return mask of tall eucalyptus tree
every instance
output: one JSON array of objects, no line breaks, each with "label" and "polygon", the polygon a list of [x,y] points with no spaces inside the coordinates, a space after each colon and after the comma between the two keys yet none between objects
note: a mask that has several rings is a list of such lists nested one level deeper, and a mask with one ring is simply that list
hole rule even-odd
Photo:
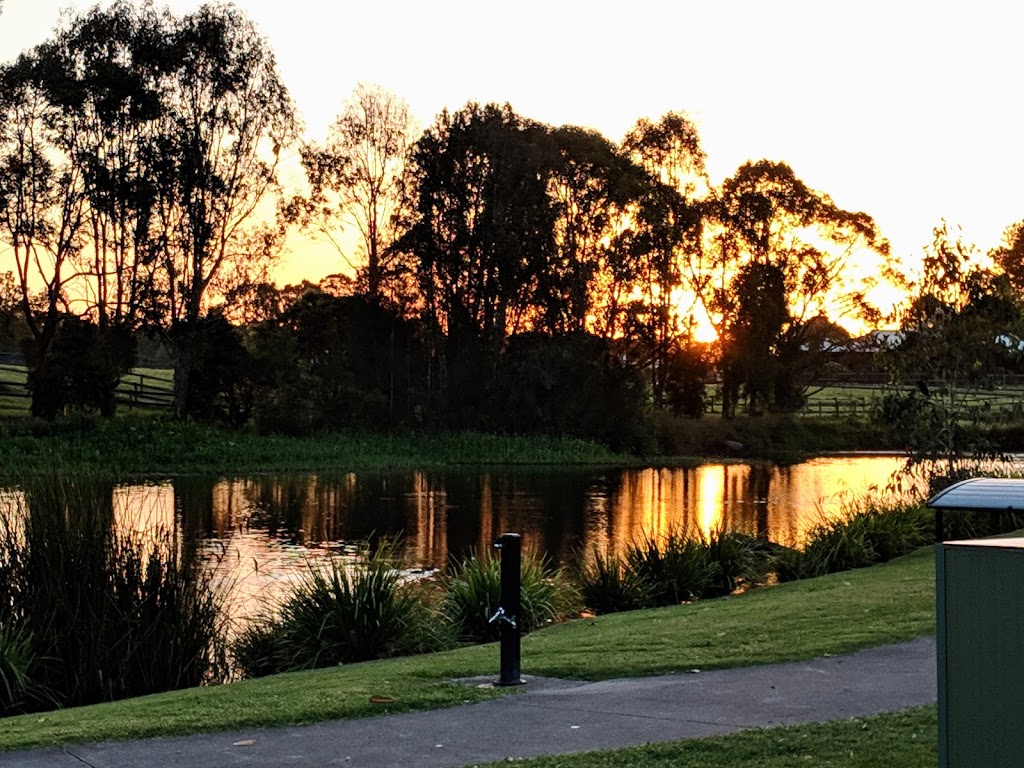
[{"label": "tall eucalyptus tree", "polygon": [[160,297],[159,313],[164,317],[175,352],[175,407],[179,417],[186,415],[198,321],[204,316],[211,287],[227,291],[235,279],[243,280],[272,257],[281,231],[262,219],[271,214],[279,188],[277,173],[283,151],[296,139],[297,125],[293,104],[279,75],[269,43],[236,7],[225,5],[207,5],[173,23],[168,39],[172,58],[163,81],[163,110],[158,134],[156,208],[161,241],[157,250]]},{"label": "tall eucalyptus tree", "polygon": [[49,102],[38,84],[37,61],[28,54],[0,70],[0,239],[10,249],[20,313],[30,336],[25,348],[34,415],[52,417],[61,406],[49,384],[49,356],[63,316],[68,312],[67,284],[73,271],[73,261],[82,248],[85,192],[81,171],[60,148],[56,127],[61,111]]},{"label": "tall eucalyptus tree", "polygon": [[706,279],[702,249],[703,213],[701,201],[709,186],[705,165],[706,158],[696,126],[685,114],[670,111],[656,122],[640,119],[623,141],[623,150],[647,172],[647,186],[633,213],[627,253],[636,274],[634,298],[630,305],[626,334],[640,363],[648,369],[655,402],[661,405],[668,395],[671,372],[670,359],[688,339],[695,301]]},{"label": "tall eucalyptus tree", "polygon": [[375,302],[396,297],[397,255],[392,246],[396,238],[396,223],[403,198],[401,183],[405,160],[412,137],[413,123],[407,103],[379,86],[360,83],[345,102],[323,145],[307,144],[300,153],[310,186],[310,198],[299,203],[303,225],[314,229],[332,244],[347,267],[357,278],[357,288]]},{"label": "tall eucalyptus tree", "polygon": [[833,321],[872,313],[864,295],[878,271],[863,268],[870,258],[886,263],[890,248],[868,214],[843,210],[826,195],[808,188],[788,165],[764,160],[745,164],[718,189],[712,210],[716,226],[713,252],[715,277],[701,295],[709,316],[715,321],[722,347],[726,414],[734,412],[740,386],[747,387],[753,411],[773,406],[785,408],[799,405],[805,388],[817,370],[805,352],[808,333],[823,315]]}]

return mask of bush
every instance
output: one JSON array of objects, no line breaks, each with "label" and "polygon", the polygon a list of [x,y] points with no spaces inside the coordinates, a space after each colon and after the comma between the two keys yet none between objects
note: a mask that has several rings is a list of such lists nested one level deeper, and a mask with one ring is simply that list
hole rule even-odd
[{"label": "bush", "polygon": [[929,542],[932,534],[931,513],[918,504],[901,504],[890,507],[883,507],[869,501],[865,508],[836,520],[820,524],[809,531],[807,543],[801,551],[789,550],[776,556],[776,571],[780,581],[808,578],[880,563],[908,553]]},{"label": "bush", "polygon": [[661,540],[649,536],[629,546],[626,553],[627,568],[650,588],[654,604],[658,606],[673,605],[700,598],[711,588],[720,570],[718,566],[712,559],[707,545],[702,540],[690,538],[677,531],[671,531]]},{"label": "bush", "polygon": [[[500,561],[488,555],[472,556],[455,565],[445,580],[442,611],[460,640],[472,642],[490,642],[500,638],[500,625],[489,621],[497,610],[500,599]],[[565,577],[563,571],[550,569],[545,560],[528,551],[523,551],[521,572],[521,614],[516,618],[518,627],[524,634],[554,621],[577,606],[579,599],[577,592]]]},{"label": "bush", "polygon": [[582,599],[585,606],[598,614],[602,614],[646,608],[653,605],[653,592],[650,585],[630,569],[614,554],[602,555],[595,546],[589,559],[580,558],[582,565],[579,575]]},{"label": "bush", "polygon": [[449,635],[438,623],[420,585],[404,582],[395,562],[394,543],[384,542],[358,565],[336,560],[327,565],[311,564],[309,572],[280,606],[274,616],[258,618],[244,630],[231,649],[242,676],[253,677],[284,671],[313,668],[440,650],[449,644]]},{"label": "bush", "polygon": [[729,595],[741,587],[748,587],[761,584],[765,581],[770,565],[769,545],[753,537],[739,533],[719,530],[712,533],[706,542],[709,557],[714,566],[714,573],[711,582],[703,592],[700,597],[711,597]]},{"label": "bush", "polygon": [[[223,678],[227,672],[220,594],[211,587],[212,574],[202,567],[195,549],[168,532],[149,532],[144,540],[115,529],[112,500],[113,480],[99,473],[79,473],[73,477],[60,473],[28,479],[21,484],[25,501],[0,516],[0,622],[8,637],[20,638],[16,650],[27,637],[33,684],[61,706],[73,706],[187,687]],[[43,702],[27,702],[30,708]]]}]

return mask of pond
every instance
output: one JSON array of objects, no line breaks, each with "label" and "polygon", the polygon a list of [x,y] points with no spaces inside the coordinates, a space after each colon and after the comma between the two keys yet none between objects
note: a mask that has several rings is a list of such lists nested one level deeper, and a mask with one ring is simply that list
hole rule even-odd
[{"label": "pond", "polygon": [[525,543],[558,565],[575,565],[582,551],[622,551],[632,540],[679,530],[705,535],[718,528],[741,532],[789,546],[799,545],[811,526],[841,513],[845,505],[872,490],[883,491],[904,460],[895,456],[845,456],[814,459],[794,466],[708,464],[693,468],[601,469],[588,468],[468,469],[422,472],[264,475],[214,478],[181,478],[115,488],[114,509],[119,525],[145,531],[160,527],[200,539],[221,581],[232,586],[231,613],[235,620],[254,614],[264,602],[279,596],[315,561],[352,553],[356,542],[375,536],[401,536],[401,552],[410,569],[442,569],[450,560],[486,548],[503,532],[521,532]]}]

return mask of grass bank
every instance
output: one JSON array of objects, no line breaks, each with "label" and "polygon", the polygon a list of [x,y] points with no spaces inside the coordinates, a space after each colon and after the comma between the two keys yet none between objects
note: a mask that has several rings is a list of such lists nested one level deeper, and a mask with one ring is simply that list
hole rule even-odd
[{"label": "grass bank", "polygon": [[753,417],[743,416],[727,420],[713,414],[697,420],[677,417],[663,412],[655,415],[654,423],[657,448],[660,454],[668,456],[719,456],[792,461],[829,452],[852,451],[891,451],[903,448],[903,442],[888,429],[864,419],[841,416],[810,417],[787,414],[773,414]]},{"label": "grass bank", "polygon": [[[936,764],[937,719],[935,707],[922,707],[906,711],[866,718],[782,728],[745,731],[732,735],[557,757],[548,757],[516,762],[524,768],[675,768],[679,766],[698,766],[702,768],[791,768],[796,765],[839,766],[846,768],[934,768]],[[494,763],[490,768],[508,763]]]},{"label": "grass bank", "polygon": [[456,465],[623,465],[637,462],[636,458],[612,452],[600,444],[572,438],[528,437],[466,433],[432,434],[413,433],[401,434],[335,433],[306,437],[268,436],[176,421],[165,417],[125,417],[108,420],[81,417],[49,423],[30,419],[0,421],[0,474],[8,476],[41,471],[57,464],[72,471],[77,467],[95,467],[124,474],[179,474],[308,470],[342,470],[425,469]]},{"label": "grass bank", "polygon": [[884,449],[892,447],[869,426],[841,420],[818,420],[785,416],[745,417],[727,421],[715,416],[699,420],[679,419],[660,413],[655,419],[658,452],[644,457],[615,452],[600,443],[580,439],[459,432],[435,434],[411,432],[394,434],[363,432],[328,433],[299,437],[264,435],[175,420],[164,414],[127,413],[109,421],[95,416],[72,416],[49,422],[25,417],[0,419],[0,477],[36,472],[58,464],[69,469],[98,467],[128,475],[333,470],[429,469],[462,465],[688,466],[701,463],[711,457],[741,460],[761,459],[795,461],[830,451]]},{"label": "grass bank", "polygon": [[[523,642],[523,673],[593,680],[786,661],[848,652],[875,645],[905,640],[934,631],[934,568],[932,548],[928,547],[886,564],[752,591],[745,594],[679,606],[609,615],[562,624],[527,636]],[[498,647],[485,645],[436,654],[349,665],[325,670],[286,674],[228,685],[187,690],[67,710],[5,718],[0,733],[0,751],[83,741],[110,740],[259,726],[274,726],[456,705],[501,695],[501,691],[453,686],[450,679],[498,673]]]}]

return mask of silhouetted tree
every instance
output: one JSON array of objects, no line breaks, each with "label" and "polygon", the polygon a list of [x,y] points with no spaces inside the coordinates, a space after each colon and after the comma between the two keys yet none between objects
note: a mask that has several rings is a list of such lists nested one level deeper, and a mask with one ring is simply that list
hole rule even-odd
[{"label": "silhouetted tree", "polygon": [[[28,334],[25,344],[25,357],[31,379],[47,377],[51,348],[63,318],[69,311],[66,287],[72,268],[72,261],[82,247],[84,195],[81,169],[62,151],[54,125],[60,118],[60,109],[49,102],[38,85],[37,59],[29,54],[0,69],[0,234],[12,254],[19,309]],[[34,394],[32,410],[35,415],[53,415],[53,403],[38,400]]]},{"label": "silhouetted tree", "polygon": [[[407,150],[412,138],[413,122],[405,101],[378,86],[360,83],[344,104],[323,146],[307,144],[301,154],[311,191],[309,200],[295,201],[298,216],[306,227],[315,229],[329,240],[350,270],[357,275],[358,289],[378,302],[387,294],[394,299],[394,280],[398,266],[397,255],[391,248],[396,236],[395,227],[399,207],[403,199],[401,182]],[[358,255],[352,253],[353,247],[348,241],[356,231],[359,237]]]},{"label": "silhouetted tree", "polygon": [[69,406],[90,410],[98,410],[103,416],[112,417],[116,409],[116,389],[123,375],[134,364],[136,348],[134,336],[124,327],[101,327],[91,321],[75,317],[65,317],[51,348],[48,364],[44,369],[31,371],[29,375],[29,385],[38,416],[53,418]]},{"label": "silhouetted tree", "polygon": [[538,288],[538,299],[543,316],[537,325],[553,333],[593,331],[607,338],[619,336],[628,295],[636,278],[622,245],[621,235],[626,226],[626,218],[645,188],[646,182],[643,171],[603,136],[585,129],[568,126],[553,130],[548,136],[550,173],[548,192],[556,213],[554,224],[555,254]]},{"label": "silhouetted tree", "polygon": [[263,430],[301,433],[323,429],[354,427],[379,429],[418,424],[422,418],[418,386],[423,380],[423,356],[415,324],[366,296],[334,297],[315,290],[305,293],[273,321],[265,323],[254,332],[253,347],[261,368],[269,374],[269,390],[260,405],[258,420]]},{"label": "silhouetted tree", "polygon": [[277,191],[277,167],[283,149],[295,139],[296,126],[292,102],[277,72],[275,60],[267,42],[237,8],[206,5],[172,24],[168,45],[175,55],[164,83],[164,109],[160,134],[157,200],[162,241],[159,254],[162,301],[159,313],[175,332],[169,337],[174,347],[176,413],[185,416],[189,395],[193,346],[192,329],[198,329],[209,290],[215,285],[222,291],[252,279],[251,268],[263,268],[274,253],[279,231],[267,225],[253,224],[254,215]]},{"label": "silhouetted tree", "polygon": [[623,239],[634,274],[633,292],[625,332],[639,364],[647,368],[655,403],[662,406],[666,401],[670,356],[688,331],[694,302],[702,282],[702,208],[697,199],[706,194],[709,185],[705,168],[705,157],[696,126],[684,113],[669,112],[654,123],[642,118],[625,137],[622,149],[647,172],[646,188],[631,215],[631,231],[626,232]]},{"label": "silhouetted tree", "polygon": [[1007,276],[1014,291],[1019,295],[1024,296],[1024,220],[1007,227],[1003,234],[1002,243],[991,251],[990,255],[997,269]]},{"label": "silhouetted tree", "polygon": [[436,355],[429,388],[437,399],[435,406],[459,423],[459,412],[467,418],[481,408],[479,378],[491,370],[506,336],[530,328],[541,314],[538,286],[549,272],[555,250],[554,225],[557,213],[548,194],[546,128],[517,116],[509,106],[470,104],[456,113],[443,112],[413,147],[409,168],[414,201],[412,219],[399,247],[414,259],[426,322],[433,333]]},{"label": "silhouetted tree", "polygon": [[1024,336],[1020,299],[1008,276],[983,267],[978,251],[959,236],[953,236],[944,222],[934,230],[934,240],[922,258],[922,271],[918,278],[903,285],[911,297],[901,316],[902,339],[896,348],[886,351],[881,359],[892,380],[882,413],[912,451],[910,465],[922,464],[935,471],[929,473],[948,480],[961,479],[979,459],[990,458],[997,448],[979,435],[984,406],[978,403],[974,391],[991,386],[996,376],[1019,368],[1021,358],[1020,341]]},{"label": "silhouetted tree", "polygon": [[[864,295],[874,276],[866,271],[865,258],[872,253],[877,260],[888,260],[889,249],[868,214],[845,211],[834,204],[827,196],[809,189],[786,164],[763,161],[743,165],[734,176],[726,180],[707,209],[717,224],[708,246],[714,258],[712,276],[700,297],[723,343],[723,413],[734,414],[740,383],[751,396],[755,410],[772,404],[787,408],[799,403],[815,369],[800,353],[807,348],[809,321],[822,314],[835,319],[872,313]],[[849,269],[855,254],[863,275]],[[797,376],[792,366],[806,369]],[[756,372],[757,382],[749,377]]]},{"label": "silhouetted tree", "polygon": [[153,300],[154,249],[161,233],[154,228],[156,133],[163,108],[160,89],[168,56],[163,38],[167,23],[151,6],[138,6],[122,0],[105,9],[96,7],[72,19],[49,41],[34,49],[36,80],[55,116],[50,122],[56,144],[81,175],[84,200],[84,248],[75,256],[78,312],[93,317],[100,328],[115,327],[135,332],[145,321]]},{"label": "silhouetted tree", "polygon": [[651,448],[653,433],[649,422],[646,388],[640,373],[616,356],[611,342],[586,333],[578,333],[550,336],[540,333],[528,333],[510,337],[488,388],[489,407],[485,426],[501,431],[575,436],[601,441],[617,450],[645,451]]}]

